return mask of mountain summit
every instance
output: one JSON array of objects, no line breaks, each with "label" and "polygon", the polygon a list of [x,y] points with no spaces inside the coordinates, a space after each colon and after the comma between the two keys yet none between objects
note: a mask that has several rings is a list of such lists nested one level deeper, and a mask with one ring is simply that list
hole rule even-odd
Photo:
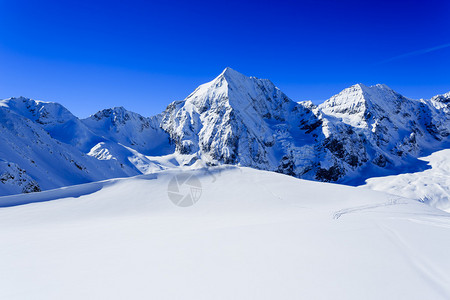
[{"label": "mountain summit", "polygon": [[281,132],[294,131],[300,134],[298,126],[291,126],[295,121],[299,122],[300,111],[304,111],[303,107],[291,100],[272,83],[268,80],[245,76],[227,67],[217,78],[210,82],[202,85],[184,100],[172,103],[163,114],[162,128],[169,133],[176,146],[176,150],[182,154],[195,154],[196,159],[201,159],[213,164],[218,163],[239,164],[261,168],[276,168],[281,157],[269,149],[276,149],[282,152],[283,145],[279,144],[275,147],[276,139],[286,139]]}]

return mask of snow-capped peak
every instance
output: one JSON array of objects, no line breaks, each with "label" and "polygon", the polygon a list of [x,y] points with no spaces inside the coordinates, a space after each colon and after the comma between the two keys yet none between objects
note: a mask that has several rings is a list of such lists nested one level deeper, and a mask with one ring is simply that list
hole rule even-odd
[{"label": "snow-capped peak", "polygon": [[437,95],[431,98],[431,101],[434,101],[449,105],[450,105],[450,92],[447,93],[439,95]]},{"label": "snow-capped peak", "polygon": [[76,118],[70,111],[60,104],[55,102],[49,102],[34,100],[29,98],[21,97],[17,98],[14,97],[0,101],[0,107],[8,108],[16,113],[29,119],[33,121],[41,124],[62,123],[72,119]]},{"label": "snow-capped peak", "polygon": [[239,79],[238,78],[242,79],[246,76],[239,72],[229,67],[226,67],[218,77],[224,76],[227,80]]},{"label": "snow-capped peak", "polygon": [[[384,84],[378,84],[371,86],[367,86],[361,83],[359,83],[345,89],[338,94],[330,98],[320,105],[323,109],[333,107],[345,105],[351,105],[355,103],[371,103],[379,105],[384,104],[384,102],[388,102],[394,98],[398,98],[400,95],[396,92]],[[354,111],[346,111],[351,113]]]},{"label": "snow-capped peak", "polygon": [[137,113],[129,111],[122,106],[102,110],[89,117],[88,119],[92,119],[97,121],[108,120],[108,126],[123,126],[127,121],[134,120],[138,120],[145,123],[146,118]]},{"label": "snow-capped peak", "polygon": [[343,91],[327,100],[323,103],[319,105],[319,109],[326,114],[332,116],[340,118],[347,124],[358,127],[365,127],[369,126],[370,120],[377,116],[382,117],[386,117],[391,113],[398,112],[403,102],[410,100],[402,96],[384,84],[380,84],[369,86],[359,83],[343,90]]},{"label": "snow-capped peak", "polygon": [[121,106],[100,111],[88,118],[81,120],[91,131],[104,138],[131,148],[148,155],[155,155],[168,154],[171,148],[168,135],[160,127],[160,117],[158,116],[147,118],[137,113],[128,110]]},{"label": "snow-capped peak", "polygon": [[[244,160],[250,162],[255,159],[260,161],[264,159],[264,144],[270,144],[274,143],[272,132],[265,120],[274,120],[271,122],[279,122],[286,119],[291,109],[299,105],[287,97],[271,81],[252,77],[248,77],[227,67],[220,75],[210,82],[202,85],[198,88],[183,101],[171,103],[165,113],[161,127],[168,132],[177,145],[177,150],[183,153],[197,153],[201,156],[206,154],[210,159],[232,163],[236,163],[241,160],[236,152],[238,148],[247,149],[244,151],[251,151],[244,136],[251,139],[257,144],[253,145],[261,151],[261,157],[256,158],[247,153]],[[243,143],[240,147],[238,143]]]},{"label": "snow-capped peak", "polygon": [[230,85],[238,86],[241,85],[248,85],[250,81],[251,82],[256,80],[259,81],[264,81],[269,82],[272,84],[269,79],[261,79],[254,77],[249,77],[229,67],[226,67],[220,75],[215,78],[212,82],[216,82],[219,81],[224,80]]}]

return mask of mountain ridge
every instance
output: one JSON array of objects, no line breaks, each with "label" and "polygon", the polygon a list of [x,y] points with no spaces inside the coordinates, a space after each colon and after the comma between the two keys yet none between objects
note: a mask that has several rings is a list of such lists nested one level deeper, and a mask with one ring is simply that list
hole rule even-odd
[{"label": "mountain ridge", "polygon": [[[146,173],[179,165],[208,165],[231,164],[278,172],[305,179],[353,184],[360,183],[372,176],[387,174],[412,166],[424,151],[441,149],[448,139],[450,132],[450,93],[435,96],[429,100],[407,98],[383,84],[369,86],[357,84],[347,88],[318,105],[308,101],[294,102],[269,80],[246,76],[230,68],[227,68],[212,81],[201,85],[183,100],[170,103],[164,111],[156,116],[146,117],[119,107],[101,110],[87,118],[79,119],[63,106],[54,102],[35,101],[24,97],[0,100],[0,109],[22,117],[13,121],[19,123],[26,119],[33,126],[46,133],[52,142],[47,148],[58,147],[66,148],[68,153],[76,152],[78,165],[91,165],[82,158],[104,166],[83,175],[76,182],[86,182]],[[34,161],[32,151],[20,159],[5,150],[1,159],[14,164],[25,171],[31,167],[20,160]],[[30,181],[40,182],[44,189],[59,187],[64,183],[45,184],[46,177],[44,169],[41,175],[29,172]],[[26,143],[17,131],[14,138],[18,144]],[[3,130],[9,131],[6,118],[1,120]],[[57,171],[53,176],[59,176]]]}]

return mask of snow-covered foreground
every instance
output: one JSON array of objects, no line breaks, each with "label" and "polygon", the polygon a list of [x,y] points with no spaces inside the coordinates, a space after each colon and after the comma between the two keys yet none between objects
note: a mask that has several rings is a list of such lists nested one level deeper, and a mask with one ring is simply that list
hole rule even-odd
[{"label": "snow-covered foreground", "polygon": [[373,178],[367,180],[367,184],[365,186],[375,190],[382,191],[392,194],[420,200],[445,211],[450,212],[450,149],[445,149],[434,153],[429,156],[420,159],[427,162],[431,168],[421,172],[409,173],[397,175]]},{"label": "snow-covered foreground", "polygon": [[[208,170],[184,171],[187,176],[195,175],[201,185],[192,190],[199,202],[189,207],[176,207],[169,198],[167,189],[176,171],[165,171],[152,175],[113,180],[33,194],[2,197],[0,203],[5,205],[62,198],[58,200],[0,208],[0,299],[448,299],[450,295],[450,215],[419,202],[366,189],[299,180],[285,175],[244,168],[228,167]],[[183,184],[178,192],[182,195],[191,191]]]}]

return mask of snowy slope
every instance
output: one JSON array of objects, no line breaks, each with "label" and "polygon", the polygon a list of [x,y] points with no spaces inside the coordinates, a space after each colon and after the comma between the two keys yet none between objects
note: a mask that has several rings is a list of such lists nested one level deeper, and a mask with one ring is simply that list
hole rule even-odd
[{"label": "snowy slope", "polygon": [[136,113],[128,111],[122,107],[102,110],[82,121],[87,127],[98,135],[116,143],[132,148],[142,154],[155,156],[173,153],[173,146],[170,144],[169,135],[160,128],[161,117],[157,116],[146,118]]},{"label": "snowy slope", "polygon": [[[58,103],[38,101],[26,98],[20,97],[0,101],[0,126],[1,135],[0,157],[2,161],[0,169],[0,195],[5,195],[42,190],[118,177],[126,177],[151,172],[162,168],[159,164],[149,160],[146,156],[127,146],[137,137],[147,149],[133,145],[144,152],[148,150],[156,150],[158,154],[171,151],[168,136],[155,124],[155,118],[146,119],[136,114],[120,109],[122,120],[113,124],[109,123],[107,129],[104,121],[103,133],[97,126],[102,122],[96,123],[78,119],[64,107]],[[141,122],[141,128],[137,128],[137,121]],[[103,155],[106,151],[110,155]]]},{"label": "snowy slope", "polygon": [[[14,177],[7,181],[2,181],[0,185],[0,195],[14,193],[21,189],[25,192],[34,190],[22,187],[24,181],[32,186],[36,186],[35,190],[42,190],[74,184],[82,183],[116,177],[124,177],[139,174],[130,169],[124,168],[116,161],[100,161],[88,156],[71,145],[63,143],[53,138],[40,125],[4,106],[0,106],[0,157],[2,164],[0,177]],[[13,174],[20,175],[23,180],[13,180],[19,178]],[[17,185],[16,189],[11,189],[8,185]]]},{"label": "snowy slope", "polygon": [[57,103],[40,101],[20,97],[18,98],[12,98],[0,101],[0,108],[8,109],[40,126],[49,133],[51,137],[63,143],[72,145],[83,152],[87,151],[94,145],[103,140],[88,129],[81,121],[62,105]]},{"label": "snowy slope", "polygon": [[420,159],[427,162],[431,168],[421,172],[409,173],[383,177],[372,178],[368,179],[365,187],[380,191],[384,191],[388,193],[413,199],[417,199],[440,209],[450,212],[450,150],[448,149],[436,152],[429,156]]},{"label": "snowy slope", "polygon": [[[88,184],[39,193],[0,197],[1,206],[37,201],[55,200],[0,209],[0,298],[5,299],[296,299],[449,299],[450,261],[448,254],[450,239],[449,215],[419,202],[365,189],[301,180],[285,175],[245,168],[230,167],[187,171],[182,174],[196,176],[201,185],[200,198],[195,205],[183,208],[174,205],[168,198],[167,187],[177,172],[164,171],[151,175]],[[181,186],[180,193],[189,193],[185,186]]]}]

